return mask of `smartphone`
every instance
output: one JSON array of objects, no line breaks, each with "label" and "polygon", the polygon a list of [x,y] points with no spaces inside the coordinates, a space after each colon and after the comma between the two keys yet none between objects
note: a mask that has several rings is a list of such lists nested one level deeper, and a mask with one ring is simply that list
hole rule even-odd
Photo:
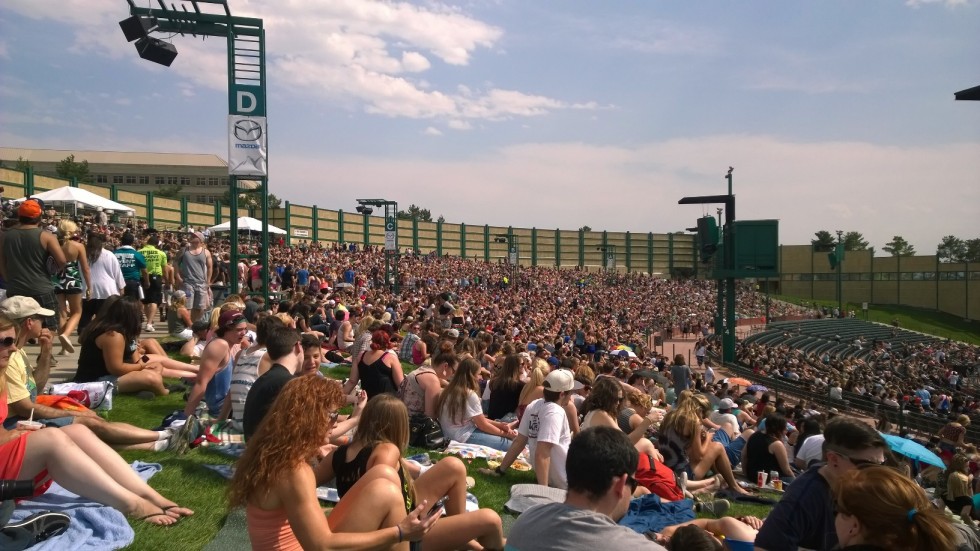
[{"label": "smartphone", "polygon": [[447,500],[448,500],[448,496],[444,496],[436,502],[430,510],[426,513],[426,517],[431,517],[443,508]]}]

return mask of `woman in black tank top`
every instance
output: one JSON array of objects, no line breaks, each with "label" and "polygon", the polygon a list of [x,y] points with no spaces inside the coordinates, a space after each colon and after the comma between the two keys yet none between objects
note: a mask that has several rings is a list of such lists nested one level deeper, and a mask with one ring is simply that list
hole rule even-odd
[{"label": "woman in black tank top", "polygon": [[446,457],[422,472],[417,464],[407,462],[402,459],[409,437],[408,409],[395,395],[382,394],[370,400],[361,415],[353,442],[333,451],[318,464],[315,471],[318,485],[336,478],[338,491],[341,496],[362,476],[376,465],[388,465],[399,471],[402,482],[402,491],[408,510],[419,504],[430,507],[443,497],[447,498],[444,507],[446,516],[435,523],[423,539],[423,547],[460,548],[475,540],[485,548],[502,550],[504,542],[500,516],[489,508],[466,513],[466,470],[461,460],[455,457]]},{"label": "woman in black tank top", "polygon": [[353,360],[350,379],[345,387],[345,392],[349,394],[359,381],[370,399],[380,394],[395,394],[404,378],[401,364],[396,354],[390,351],[390,334],[384,330],[377,330],[372,333],[371,349]]}]

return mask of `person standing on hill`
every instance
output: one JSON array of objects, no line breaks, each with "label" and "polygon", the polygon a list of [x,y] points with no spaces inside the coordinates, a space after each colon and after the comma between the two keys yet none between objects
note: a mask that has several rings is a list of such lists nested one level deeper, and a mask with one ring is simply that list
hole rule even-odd
[{"label": "person standing on hill", "polygon": [[165,252],[157,248],[159,244],[159,236],[155,233],[149,237],[145,246],[138,251],[145,259],[148,278],[148,284],[145,288],[143,301],[146,324],[144,329],[148,332],[154,331],[153,322],[157,317],[158,310],[163,299],[164,270],[167,264],[167,256]]},{"label": "person standing on hill", "polygon": [[133,234],[127,231],[120,239],[121,246],[113,251],[119,262],[125,284],[123,295],[138,300],[142,300],[142,283],[146,277],[146,261],[142,254],[134,248],[135,238]]},{"label": "person standing on hill", "polygon": [[[44,205],[37,199],[26,199],[17,209],[19,224],[5,231],[0,249],[0,276],[5,280],[8,297],[23,296],[34,298],[42,308],[55,312],[59,311],[55,293],[55,286],[51,275],[65,268],[66,257],[55,235],[39,227]],[[53,332],[58,333],[58,324],[57,315],[44,316],[44,326]],[[49,269],[49,263],[54,263],[53,270]]]},{"label": "person standing on hill", "polygon": [[192,232],[190,239],[189,246],[180,254],[176,262],[178,269],[176,275],[177,284],[182,287],[186,295],[188,304],[191,308],[191,316],[193,321],[197,321],[206,309],[210,308],[211,302],[210,282],[213,280],[214,266],[211,254],[204,245],[204,235],[200,232]]}]

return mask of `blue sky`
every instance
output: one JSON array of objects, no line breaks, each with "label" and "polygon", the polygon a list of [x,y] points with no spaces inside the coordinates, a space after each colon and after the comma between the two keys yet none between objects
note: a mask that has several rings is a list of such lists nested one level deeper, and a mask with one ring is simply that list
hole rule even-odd
[{"label": "blue sky", "polygon": [[[451,221],[478,224],[668,232],[690,227],[705,208],[675,204],[681,196],[724,193],[727,166],[734,166],[739,219],[779,218],[782,243],[807,243],[816,230],[858,230],[879,250],[895,235],[903,235],[922,254],[932,254],[943,235],[980,238],[980,102],[953,102],[953,92],[980,84],[980,3],[975,0],[768,2],[553,1],[381,2],[358,0],[229,1],[233,14],[263,18],[267,30],[270,185],[273,193],[292,202],[351,210],[357,197],[381,197],[421,205]],[[179,55],[169,69],[139,59],[116,25],[129,14],[125,0],[5,0],[0,6],[0,145],[11,147],[226,153],[226,61],[224,40],[174,36]]]}]

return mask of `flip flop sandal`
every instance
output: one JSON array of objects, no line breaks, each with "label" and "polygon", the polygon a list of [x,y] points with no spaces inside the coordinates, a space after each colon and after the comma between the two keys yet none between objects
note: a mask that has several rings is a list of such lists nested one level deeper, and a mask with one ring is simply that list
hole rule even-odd
[{"label": "flip flop sandal", "polygon": [[169,515],[161,508],[161,512],[149,514],[142,517],[137,518],[136,520],[142,522],[154,517],[164,516],[175,521],[170,524],[164,524],[146,523],[151,525],[160,526],[171,526],[176,524],[179,520]]},{"label": "flip flop sandal", "polygon": [[[161,508],[164,513],[171,510],[172,509],[181,508],[185,508],[177,504],[173,505],[167,506]],[[183,518],[192,515],[186,515],[178,513],[175,513],[179,516],[177,517],[171,517],[174,518]]]}]

